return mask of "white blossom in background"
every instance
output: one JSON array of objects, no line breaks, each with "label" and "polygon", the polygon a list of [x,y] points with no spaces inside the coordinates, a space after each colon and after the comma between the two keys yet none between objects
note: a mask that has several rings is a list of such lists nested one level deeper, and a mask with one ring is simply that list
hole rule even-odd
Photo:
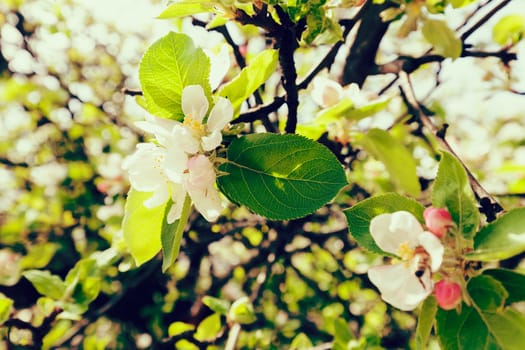
[{"label": "white blossom in background", "polygon": [[[433,234],[423,230],[422,226],[411,213],[404,211],[399,211],[389,214],[380,214],[372,219],[370,225],[370,232],[376,243],[383,251],[394,254],[400,257],[401,261],[395,264],[373,267],[369,269],[368,274],[370,281],[380,290],[382,299],[393,306],[404,311],[412,310],[429,295],[432,293],[434,285],[431,274],[439,269],[443,260],[444,248],[439,239]],[[422,253],[428,256],[428,266],[421,266]],[[424,268],[420,277],[416,276],[416,270]]]},{"label": "white blossom in background", "polygon": [[139,128],[155,136],[156,143],[139,143],[135,152],[124,161],[123,168],[128,171],[130,181],[133,188],[142,192],[152,192],[152,196],[145,201],[144,205],[149,209],[164,204],[170,198],[174,202],[167,215],[167,223],[172,223],[181,217],[184,201],[188,194],[195,206],[208,221],[213,221],[217,219],[223,207],[218,191],[215,187],[216,174],[213,162],[208,157],[208,153],[216,149],[222,143],[222,131],[233,117],[233,108],[229,100],[219,97],[204,123],[209,108],[209,104],[202,87],[198,85],[192,85],[184,88],[182,95],[182,109],[185,116],[183,122],[149,116],[143,121],[136,123]]}]

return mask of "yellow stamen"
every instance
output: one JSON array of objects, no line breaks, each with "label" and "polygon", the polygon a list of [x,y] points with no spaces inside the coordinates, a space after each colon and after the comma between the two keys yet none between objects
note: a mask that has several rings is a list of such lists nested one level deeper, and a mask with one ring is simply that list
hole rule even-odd
[{"label": "yellow stamen", "polygon": [[398,249],[397,254],[402,260],[405,264],[408,269],[408,267],[409,261],[413,258],[415,254],[415,249],[411,248],[408,242],[407,242],[400,244]]},{"label": "yellow stamen", "polygon": [[205,125],[200,122],[201,121],[195,120],[192,116],[188,115],[184,118],[183,125],[185,126],[192,130],[193,133],[197,136],[201,137],[206,135],[206,129]]}]

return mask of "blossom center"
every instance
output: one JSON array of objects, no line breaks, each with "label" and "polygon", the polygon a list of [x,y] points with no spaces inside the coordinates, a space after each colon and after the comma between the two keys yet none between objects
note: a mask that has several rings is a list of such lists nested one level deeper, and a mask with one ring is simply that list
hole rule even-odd
[{"label": "blossom center", "polygon": [[194,135],[198,137],[202,137],[206,135],[206,126],[200,121],[195,119],[191,116],[187,115],[184,119],[183,124],[185,127],[189,128]]},{"label": "blossom center", "polygon": [[415,249],[410,246],[408,242],[405,242],[399,245],[397,255],[402,258],[403,261],[408,261],[412,259],[414,257],[415,253]]}]

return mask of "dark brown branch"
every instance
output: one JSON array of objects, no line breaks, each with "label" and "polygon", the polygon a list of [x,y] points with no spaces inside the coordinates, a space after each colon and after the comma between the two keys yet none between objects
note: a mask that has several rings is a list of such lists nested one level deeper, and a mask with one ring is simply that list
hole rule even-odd
[{"label": "dark brown branch", "polygon": [[285,97],[276,97],[274,101],[268,105],[262,106],[257,107],[249,111],[242,114],[237,118],[230,123],[234,124],[244,122],[250,123],[263,118],[269,114],[274,112],[278,110],[285,102]]},{"label": "dark brown branch", "polygon": [[497,5],[489,12],[479,20],[475,23],[466,31],[461,35],[461,39],[463,42],[482,26],[489,20],[499,11],[511,2],[513,0],[503,0]]},{"label": "dark brown branch", "polygon": [[383,22],[379,14],[386,9],[394,5],[388,1],[380,5],[374,4],[369,0],[363,7],[363,12],[354,43],[352,45],[344,68],[342,81],[344,86],[351,83],[357,83],[360,87],[375,65],[375,58],[379,45],[389,26],[389,22]]},{"label": "dark brown branch", "polygon": [[121,92],[126,95],[133,96],[142,96],[143,94],[144,93],[140,90],[137,90],[124,87],[124,88],[121,89]]},{"label": "dark brown branch", "polygon": [[406,99],[409,108],[414,115],[429,132],[436,137],[437,141],[443,148],[454,156],[461,163],[467,174],[470,185],[477,199],[481,206],[481,210],[487,217],[487,221],[492,221],[496,218],[496,214],[504,210],[503,208],[499,203],[488,191],[486,191],[474,176],[469,169],[457,155],[445,138],[445,133],[433,123],[429,116],[420,105],[415,96],[415,93],[408,74],[405,72],[400,72],[400,88]]}]

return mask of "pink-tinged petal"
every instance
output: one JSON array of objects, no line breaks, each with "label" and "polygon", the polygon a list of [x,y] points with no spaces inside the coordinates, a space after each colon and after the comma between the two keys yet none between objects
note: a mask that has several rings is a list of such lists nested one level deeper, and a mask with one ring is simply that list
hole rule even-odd
[{"label": "pink-tinged petal", "polygon": [[214,131],[207,136],[202,137],[201,141],[203,150],[206,151],[210,151],[215,149],[221,144],[222,140],[222,135],[221,131],[217,130],[218,131]]},{"label": "pink-tinged petal", "polygon": [[333,80],[325,77],[316,77],[313,82],[313,88],[311,94],[314,101],[321,107],[326,108],[334,105],[340,101],[343,96],[343,90],[342,86]]},{"label": "pink-tinged petal", "polygon": [[212,109],[210,113],[209,117],[207,121],[207,126],[209,131],[220,131],[232,120],[233,116],[233,107],[230,101],[225,98],[219,97],[216,103]]},{"label": "pink-tinged petal", "polygon": [[415,247],[418,243],[417,238],[420,233],[423,232],[421,225],[411,213],[404,211],[399,211],[397,212],[378,215],[371,220],[370,227],[370,232],[376,243],[380,248],[386,252],[397,254],[401,244],[409,244],[410,247]]},{"label": "pink-tinged petal", "polygon": [[171,188],[172,192],[171,196],[173,203],[168,213],[167,218],[167,224],[171,224],[180,218],[186,194],[186,192],[183,186],[177,184],[173,184]]},{"label": "pink-tinged petal", "polygon": [[185,127],[181,126],[176,126],[172,131],[172,146],[180,148],[185,152],[189,154],[194,154],[199,151],[200,141],[197,137],[195,137],[191,130]]},{"label": "pink-tinged petal", "polygon": [[198,85],[191,85],[185,87],[182,94],[182,109],[185,116],[189,116],[195,120],[202,122],[209,108],[209,104],[204,92],[202,86]]},{"label": "pink-tinged petal", "polygon": [[216,178],[216,174],[212,163],[206,156],[202,155],[198,155],[189,159],[187,163],[187,167],[189,171],[188,174],[186,185],[187,188],[196,188],[205,189],[211,186],[215,183]]},{"label": "pink-tinged petal", "polygon": [[425,220],[425,224],[428,230],[439,238],[443,237],[454,224],[451,215],[446,208],[439,208],[429,207],[424,210],[423,216]]},{"label": "pink-tinged petal", "polygon": [[444,252],[444,247],[439,239],[433,234],[429,232],[423,231],[418,237],[419,244],[425,249],[430,256],[431,262],[431,269],[433,272],[437,271],[440,267],[442,263]]},{"label": "pink-tinged petal", "polygon": [[460,285],[454,282],[447,280],[442,280],[437,282],[435,286],[435,295],[438,305],[445,310],[449,310],[453,309],[460,304],[462,300],[462,296],[461,289]]}]

